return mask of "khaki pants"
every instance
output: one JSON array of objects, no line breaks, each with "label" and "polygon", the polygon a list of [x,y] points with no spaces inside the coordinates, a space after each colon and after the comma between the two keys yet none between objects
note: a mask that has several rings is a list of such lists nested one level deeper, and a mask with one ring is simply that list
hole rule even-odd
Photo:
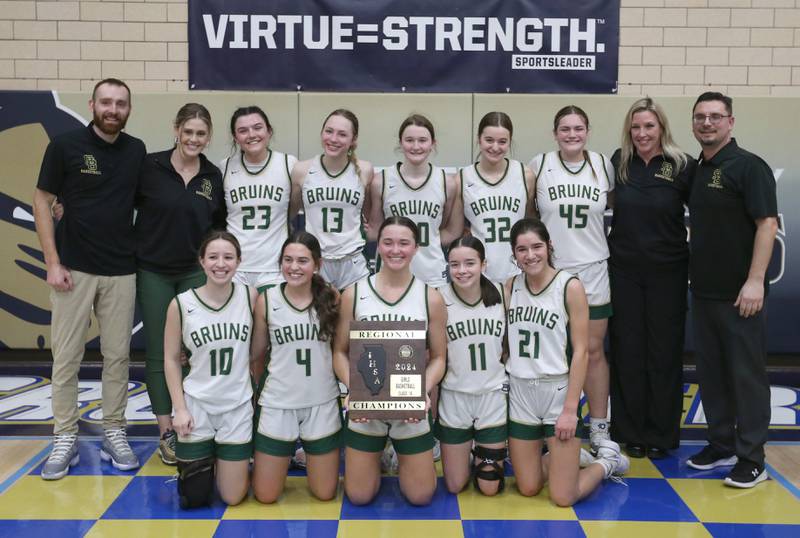
[{"label": "khaki pants", "polygon": [[74,287],[68,293],[51,290],[52,316],[51,324],[53,361],[52,384],[52,400],[55,434],[78,434],[78,373],[84,352],[92,308],[99,325],[101,349],[104,362],[102,376],[102,400],[103,424],[105,429],[124,427],[128,393],[130,340],[134,313],[135,289],[135,275],[113,276],[99,276],[71,270]]}]

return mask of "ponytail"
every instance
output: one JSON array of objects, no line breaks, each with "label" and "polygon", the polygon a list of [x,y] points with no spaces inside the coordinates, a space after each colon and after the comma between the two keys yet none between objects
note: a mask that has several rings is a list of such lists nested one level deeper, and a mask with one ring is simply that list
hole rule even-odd
[{"label": "ponytail", "polygon": [[312,277],[311,281],[312,301],[312,308],[316,313],[319,321],[320,333],[320,339],[326,341],[330,341],[334,336],[338,319],[338,304],[337,294],[334,290],[319,274],[315,273]]},{"label": "ponytail", "polygon": [[500,293],[496,285],[492,282],[483,274],[481,274],[480,281],[481,295],[481,299],[485,307],[490,307],[501,302],[501,298]]}]

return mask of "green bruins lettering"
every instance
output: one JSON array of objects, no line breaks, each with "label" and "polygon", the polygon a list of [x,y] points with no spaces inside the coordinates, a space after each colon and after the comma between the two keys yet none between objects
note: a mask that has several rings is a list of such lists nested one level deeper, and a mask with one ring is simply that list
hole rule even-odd
[{"label": "green bruins lettering", "polygon": [[573,184],[550,186],[547,191],[550,200],[553,201],[566,198],[580,198],[589,200],[596,202],[599,200],[601,193],[600,189],[593,186]]},{"label": "green bruins lettering", "polygon": [[281,327],[274,329],[272,334],[276,344],[280,345],[298,341],[324,341],[320,336],[319,326],[310,324],[296,324],[294,325]]},{"label": "green bruins lettering", "polygon": [[307,203],[312,204],[316,202],[321,202],[327,204],[334,201],[343,202],[357,207],[361,200],[361,192],[354,190],[335,187],[316,187],[304,191]]},{"label": "green bruins lettering", "polygon": [[552,330],[556,325],[559,319],[559,314],[552,312],[533,306],[520,306],[508,310],[508,321],[509,325],[516,323],[525,322],[538,324]]},{"label": "green bruins lettering", "polygon": [[389,210],[393,216],[428,216],[433,219],[437,218],[441,210],[440,204],[431,201],[415,200],[406,200],[389,204]]},{"label": "green bruins lettering", "polygon": [[235,204],[241,201],[260,199],[258,200],[267,199],[277,202],[281,202],[283,196],[284,190],[282,186],[255,184],[238,187],[229,191],[231,203]]},{"label": "green bruins lettering", "polygon": [[416,321],[412,317],[400,314],[380,313],[382,314],[375,314],[363,316],[359,319],[365,320],[376,321]]},{"label": "green bruins lettering", "polygon": [[470,203],[470,207],[475,216],[477,216],[485,212],[504,211],[518,212],[520,207],[520,201],[517,197],[503,196],[488,196]]},{"label": "green bruins lettering", "polygon": [[194,345],[198,348],[206,344],[221,340],[239,340],[243,342],[248,342],[250,328],[248,325],[239,323],[215,323],[191,332],[190,336]]},{"label": "green bruins lettering", "polygon": [[477,335],[485,335],[497,337],[502,337],[504,329],[504,322],[500,320],[488,319],[469,319],[460,321],[454,324],[448,324],[446,328],[449,341],[454,341],[460,338]]}]

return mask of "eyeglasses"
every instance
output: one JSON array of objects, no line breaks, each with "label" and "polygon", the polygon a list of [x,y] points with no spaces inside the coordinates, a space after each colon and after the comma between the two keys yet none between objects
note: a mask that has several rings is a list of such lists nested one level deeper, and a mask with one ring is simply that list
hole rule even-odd
[{"label": "eyeglasses", "polygon": [[698,114],[693,114],[692,119],[693,123],[698,124],[703,124],[707,120],[709,120],[711,124],[717,124],[721,122],[723,118],[731,117],[731,115],[725,115],[716,113],[710,114]]}]

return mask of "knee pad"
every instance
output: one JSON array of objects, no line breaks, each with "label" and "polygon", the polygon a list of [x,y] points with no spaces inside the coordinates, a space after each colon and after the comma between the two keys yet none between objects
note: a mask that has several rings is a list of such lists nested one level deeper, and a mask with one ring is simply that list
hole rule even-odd
[{"label": "knee pad", "polygon": [[192,461],[178,461],[178,489],[180,508],[187,509],[210,505],[213,499],[214,483],[214,469],[215,459],[211,457]]},{"label": "knee pad", "polygon": [[479,490],[478,479],[490,481],[498,481],[498,493],[502,492],[505,484],[504,475],[504,470],[501,465],[507,454],[507,448],[489,448],[479,445],[475,445],[472,452],[474,458],[481,460],[473,464],[472,473],[475,488]]}]

